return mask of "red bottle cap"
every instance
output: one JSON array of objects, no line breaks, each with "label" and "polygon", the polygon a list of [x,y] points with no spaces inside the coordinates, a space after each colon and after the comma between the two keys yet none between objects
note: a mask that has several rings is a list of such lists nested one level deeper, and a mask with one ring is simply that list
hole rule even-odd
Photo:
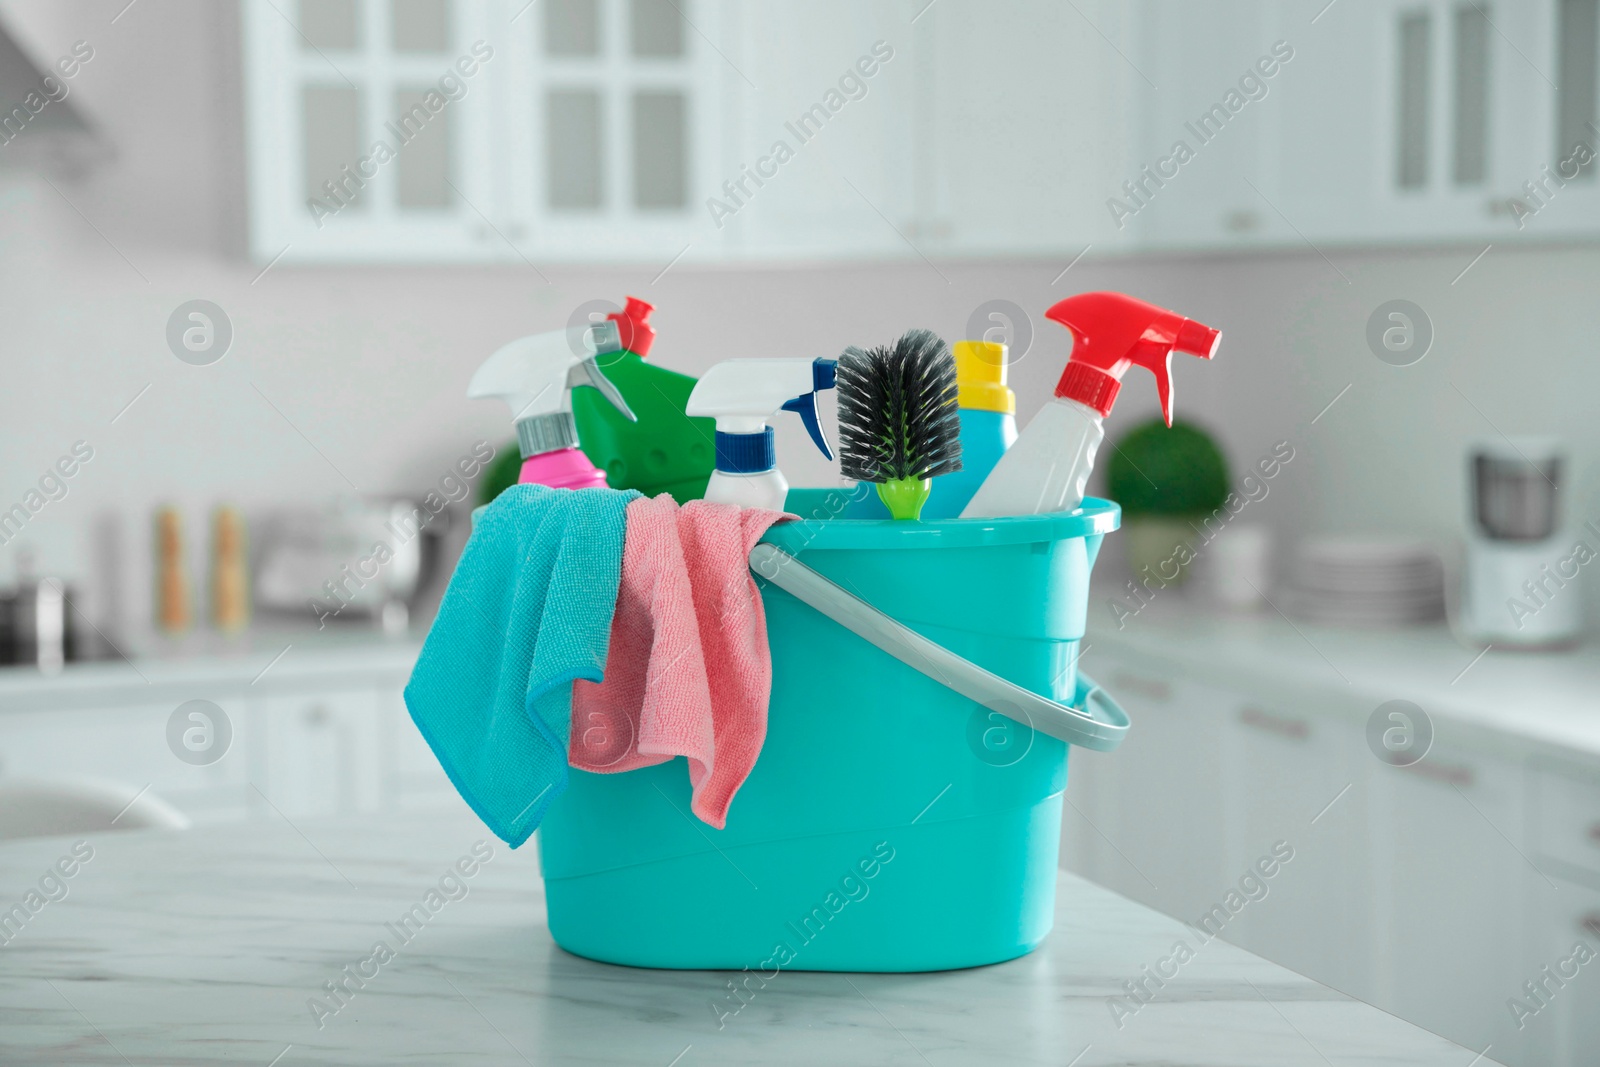
[{"label": "red bottle cap", "polygon": [[643,358],[647,357],[656,337],[656,332],[648,321],[654,306],[635,297],[628,296],[623,311],[611,313],[607,318],[618,323],[620,339],[624,350],[632,352]]},{"label": "red bottle cap", "polygon": [[1093,292],[1070,297],[1050,307],[1045,316],[1067,327],[1074,335],[1073,351],[1055,390],[1055,396],[1082,402],[1104,416],[1110,413],[1121,386],[1121,378],[1129,367],[1136,364],[1150,370],[1155,377],[1163,416],[1170,427],[1172,420],[1171,354],[1175,350],[1209,359],[1216,354],[1221,332],[1149,303],[1116,292]]}]

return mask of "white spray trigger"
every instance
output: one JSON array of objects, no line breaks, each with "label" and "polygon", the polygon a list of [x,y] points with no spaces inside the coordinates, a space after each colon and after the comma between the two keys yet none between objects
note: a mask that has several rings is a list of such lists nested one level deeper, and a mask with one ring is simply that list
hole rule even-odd
[{"label": "white spray trigger", "polygon": [[585,385],[595,387],[609,403],[631,421],[638,422],[637,417],[631,410],[622,394],[604,374],[595,357],[621,351],[620,331],[616,322],[611,319],[592,324],[584,330],[585,348],[595,354],[573,365],[568,373],[566,384],[568,388]]},{"label": "white spray trigger", "polygon": [[576,385],[592,386],[631,421],[636,419],[619,392],[598,367],[596,356],[621,349],[617,323],[609,321],[524,337],[504,345],[479,367],[468,386],[469,398],[497,397],[508,403],[514,423],[568,410],[567,390]]}]

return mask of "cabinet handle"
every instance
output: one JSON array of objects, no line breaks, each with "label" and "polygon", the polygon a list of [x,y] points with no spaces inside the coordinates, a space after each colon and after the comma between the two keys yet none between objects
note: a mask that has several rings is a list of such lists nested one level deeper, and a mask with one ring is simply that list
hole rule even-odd
[{"label": "cabinet handle", "polygon": [[1223,227],[1227,232],[1240,234],[1253,232],[1260,226],[1260,217],[1257,212],[1247,209],[1228,212],[1223,215]]},{"label": "cabinet handle", "polygon": [[1436,763],[1424,760],[1407,765],[1401,765],[1396,768],[1406,772],[1455,786],[1469,788],[1475,784],[1475,773],[1472,768],[1466,766]]},{"label": "cabinet handle", "polygon": [[1163,680],[1146,678],[1123,671],[1118,671],[1113,677],[1114,685],[1118,688],[1154,699],[1165,701],[1170,700],[1172,695],[1170,684]]},{"label": "cabinet handle", "polygon": [[1303,720],[1272,714],[1254,707],[1245,707],[1240,710],[1239,720],[1244,725],[1286,738],[1299,741],[1307,739],[1311,732],[1310,725]]}]

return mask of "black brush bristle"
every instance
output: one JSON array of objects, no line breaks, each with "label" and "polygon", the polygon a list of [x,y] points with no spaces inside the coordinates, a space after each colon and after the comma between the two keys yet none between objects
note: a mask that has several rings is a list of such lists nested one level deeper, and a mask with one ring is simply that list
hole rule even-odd
[{"label": "black brush bristle", "polygon": [[961,470],[956,368],[948,345],[930,330],[911,330],[891,345],[864,350],[852,345],[839,357],[836,382],[842,474],[850,479],[881,483],[896,479],[924,479]]}]

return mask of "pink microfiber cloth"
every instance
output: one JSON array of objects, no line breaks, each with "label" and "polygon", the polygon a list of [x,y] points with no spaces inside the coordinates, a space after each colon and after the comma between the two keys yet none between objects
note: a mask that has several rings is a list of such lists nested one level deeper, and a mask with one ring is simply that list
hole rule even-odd
[{"label": "pink microfiber cloth", "polygon": [[574,683],[569,751],[570,765],[590,772],[617,773],[661,763],[680,755],[688,757],[693,812],[707,824],[723,829],[731,801],[753,768],[765,738],[772,672],[763,605],[748,566],[748,553],[773,523],[791,517],[778,512],[693,500],[680,508],[669,495],[632,500],[627,506],[622,569],[603,681]]}]

